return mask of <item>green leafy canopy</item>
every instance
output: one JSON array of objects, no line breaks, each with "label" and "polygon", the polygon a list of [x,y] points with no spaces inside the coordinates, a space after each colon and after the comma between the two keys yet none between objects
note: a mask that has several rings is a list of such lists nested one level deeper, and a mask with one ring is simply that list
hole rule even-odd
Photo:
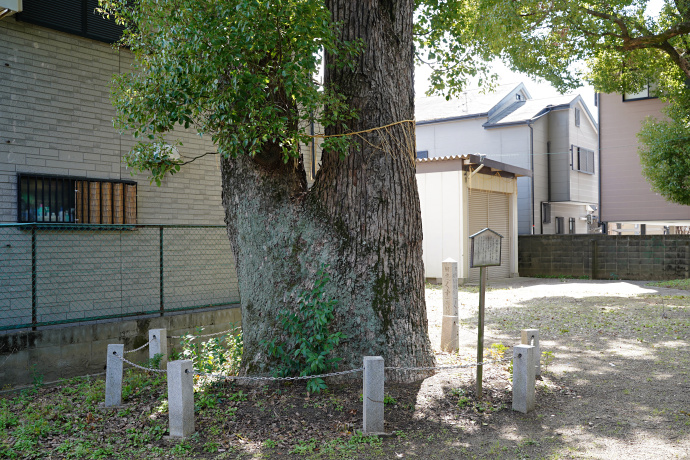
[{"label": "green leafy canopy", "polygon": [[418,57],[434,67],[432,92],[451,92],[457,89],[457,82],[466,83],[468,78],[478,75],[491,76],[491,70],[484,62],[500,58],[513,69],[548,81],[561,91],[578,88],[584,82],[592,83],[599,92],[637,92],[650,81],[657,81],[663,86],[676,82],[684,70],[678,59],[686,48],[686,37],[690,30],[688,0],[666,1],[658,15],[649,15],[647,0],[580,1],[568,0],[446,0],[418,0],[418,18],[416,26]]},{"label": "green leafy canopy", "polygon": [[690,0],[661,1],[633,0],[418,0],[418,18],[416,28],[418,58],[433,67],[430,93],[457,94],[470,78],[479,76],[481,81],[492,83],[492,71],[485,63],[500,58],[513,70],[546,80],[562,91],[578,88],[582,83],[591,83],[598,92],[635,93],[652,84],[658,97],[669,103],[666,120],[647,120],[639,136],[642,145],[639,151],[644,174],[654,189],[670,201],[690,205],[690,163],[686,144],[690,139],[690,92],[686,83],[690,77]]},{"label": "green leafy canopy", "polygon": [[[281,1],[235,0],[100,0],[101,12],[114,18],[127,28],[119,44],[130,49],[136,58],[131,71],[117,76],[112,87],[112,100],[116,109],[115,125],[120,131],[133,133],[138,142],[125,158],[129,166],[139,170],[150,170],[153,180],[159,181],[164,174],[177,172],[183,160],[171,158],[166,139],[176,127],[193,128],[200,134],[210,135],[220,154],[231,157],[242,154],[253,156],[264,150],[279,152],[285,162],[299,155],[299,143],[309,143],[308,129],[312,121],[325,127],[337,125],[347,130],[347,122],[355,117],[336,88],[320,86],[315,80],[323,53],[327,51],[335,67],[350,65],[361,48],[360,42],[344,43],[337,38],[337,28],[322,0],[285,0]],[[348,145],[341,139],[326,139],[324,146],[344,153]]]}]

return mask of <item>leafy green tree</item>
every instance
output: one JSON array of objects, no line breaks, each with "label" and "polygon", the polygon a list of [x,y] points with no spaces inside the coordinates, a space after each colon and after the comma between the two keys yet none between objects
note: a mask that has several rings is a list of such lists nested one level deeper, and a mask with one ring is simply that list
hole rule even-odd
[{"label": "leafy green tree", "polygon": [[470,77],[480,76],[483,81],[492,82],[490,69],[483,63],[475,64],[477,58],[484,61],[501,58],[514,70],[545,79],[562,91],[576,88],[583,82],[588,82],[601,92],[635,93],[654,82],[657,96],[669,103],[668,120],[648,120],[640,133],[641,146],[640,155],[644,173],[654,189],[673,202],[690,204],[690,189],[686,184],[690,171],[684,145],[690,138],[687,115],[690,111],[690,99],[686,82],[690,75],[690,0],[664,1],[658,15],[652,15],[648,8],[652,2],[641,0],[598,0],[586,1],[564,0],[446,0],[419,0],[420,18],[416,26],[419,58],[434,66],[431,91],[454,95]]},{"label": "leafy green tree", "polygon": [[[323,288],[325,297],[339,301],[332,327],[349,339],[332,352],[344,369],[361,366],[362,355],[383,355],[391,365],[428,365],[434,361],[427,333],[423,278],[421,216],[415,177],[414,141],[412,0],[372,2],[348,0],[101,0],[102,9],[127,27],[121,44],[132,50],[137,61],[131,72],[118,76],[112,88],[118,129],[132,133],[139,141],[125,159],[134,169],[150,171],[153,180],[162,181],[165,174],[177,172],[184,165],[169,154],[176,127],[182,126],[211,137],[221,155],[222,190],[228,234],[235,258],[241,299],[244,340],[243,370],[250,373],[271,371],[272,359],[260,342],[282,334],[277,312],[286,309],[299,312],[298,292],[311,291],[318,268],[328,264],[331,281]],[[309,124],[320,123],[326,132],[320,169],[312,188],[308,188],[299,145],[310,143]],[[323,87],[313,80],[322,54],[326,63]]]}]

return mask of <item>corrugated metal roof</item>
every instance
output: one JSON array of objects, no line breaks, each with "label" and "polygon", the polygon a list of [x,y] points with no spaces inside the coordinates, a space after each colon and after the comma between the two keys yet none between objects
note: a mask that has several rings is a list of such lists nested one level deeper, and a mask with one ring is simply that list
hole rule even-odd
[{"label": "corrugated metal roof", "polygon": [[425,158],[421,159],[417,159],[417,162],[423,162],[421,163],[428,162],[446,161],[451,160],[469,160],[470,158],[470,154],[465,154],[463,155],[457,155],[437,157]]},{"label": "corrugated metal roof", "polygon": [[469,166],[473,165],[477,166],[482,165],[494,171],[504,171],[519,176],[523,176],[532,177],[532,171],[512,165],[511,165],[487,158],[485,155],[475,154],[465,154],[463,155],[457,155],[437,157],[418,159],[415,161],[422,164],[461,160],[465,166]]}]

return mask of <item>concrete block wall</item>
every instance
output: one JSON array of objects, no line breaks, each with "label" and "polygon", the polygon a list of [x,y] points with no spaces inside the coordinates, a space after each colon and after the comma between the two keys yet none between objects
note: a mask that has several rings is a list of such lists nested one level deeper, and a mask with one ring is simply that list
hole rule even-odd
[{"label": "concrete block wall", "polygon": [[526,235],[519,237],[518,262],[520,276],[587,276],[594,279],[664,280],[690,278],[690,236],[680,235],[629,235],[623,236],[601,235]]},{"label": "concrete block wall", "polygon": [[[163,317],[147,317],[125,321],[104,321],[36,331],[13,332],[0,334],[0,362],[4,362],[0,369],[0,390],[32,383],[33,375],[41,376],[46,383],[66,378],[82,375],[103,373],[106,362],[106,352],[108,344],[124,344],[125,351],[139,347],[148,342],[148,329],[166,328],[169,335],[181,335],[195,332],[197,327],[204,326],[204,334],[220,332],[230,329],[232,323],[238,325],[241,321],[241,313],[238,307],[168,315]],[[147,361],[149,349],[145,348],[138,352],[125,355],[128,360],[140,364]],[[169,353],[173,347],[180,351],[180,339],[168,339]]]}]

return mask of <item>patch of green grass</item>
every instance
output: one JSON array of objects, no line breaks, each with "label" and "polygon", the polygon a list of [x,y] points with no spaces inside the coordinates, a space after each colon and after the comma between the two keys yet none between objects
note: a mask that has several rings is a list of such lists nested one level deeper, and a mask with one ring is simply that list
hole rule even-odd
[{"label": "patch of green grass", "polygon": [[679,289],[690,290],[690,279],[679,279],[675,280],[670,280],[654,282],[649,283],[648,285],[651,286],[663,287]]},{"label": "patch of green grass", "polygon": [[307,441],[301,440],[293,448],[290,452],[292,454],[297,454],[302,455],[314,452],[317,442],[315,438],[311,438]]},{"label": "patch of green grass", "polygon": [[388,394],[385,394],[384,397],[384,405],[393,405],[397,403],[397,400]]},{"label": "patch of green grass", "polygon": [[458,399],[457,405],[462,408],[467,406],[470,402],[470,399],[467,397],[463,396]]},{"label": "patch of green grass", "polygon": [[275,448],[277,445],[278,444],[274,441],[270,439],[268,439],[263,442],[263,446],[266,448],[271,449]]}]

